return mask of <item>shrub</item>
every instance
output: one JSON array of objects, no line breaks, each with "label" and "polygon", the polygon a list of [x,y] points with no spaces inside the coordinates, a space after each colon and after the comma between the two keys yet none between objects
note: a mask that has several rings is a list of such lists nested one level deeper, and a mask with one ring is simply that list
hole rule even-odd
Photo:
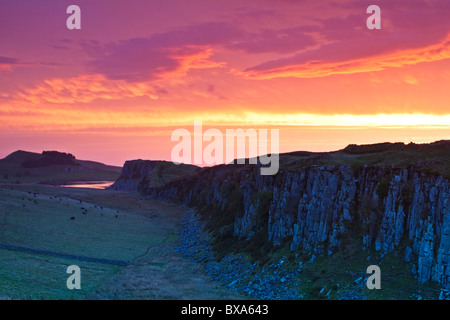
[{"label": "shrub", "polygon": [[390,183],[391,179],[390,176],[386,176],[382,178],[379,183],[376,190],[376,194],[377,194],[380,200],[382,200],[387,197],[389,190]]},{"label": "shrub", "polygon": [[409,210],[409,207],[413,201],[414,197],[414,187],[412,183],[410,182],[409,182],[405,184],[401,192],[401,197],[403,201],[403,205],[406,212]]}]

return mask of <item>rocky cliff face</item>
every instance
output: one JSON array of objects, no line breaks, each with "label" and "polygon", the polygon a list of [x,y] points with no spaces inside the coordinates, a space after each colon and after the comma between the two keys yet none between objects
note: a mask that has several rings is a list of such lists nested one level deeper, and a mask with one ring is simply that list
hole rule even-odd
[{"label": "rocky cliff face", "polygon": [[159,162],[152,161],[136,160],[132,160],[130,161],[126,161],[124,165],[120,176],[111,187],[111,188],[115,190],[130,191],[138,191],[139,186],[147,183],[147,178],[149,174],[153,172]]},{"label": "rocky cliff face", "polygon": [[128,191],[141,191],[150,187],[157,187],[165,184],[173,180],[196,173],[201,169],[192,165],[176,165],[171,162],[147,160],[132,160],[130,161],[126,161],[124,165],[120,176],[111,187],[113,190]]},{"label": "rocky cliff face", "polygon": [[338,250],[343,236],[349,233],[358,234],[362,249],[373,250],[384,256],[400,246],[405,247],[403,260],[412,264],[412,271],[420,282],[437,281],[443,288],[450,288],[450,181],[442,176],[422,173],[413,167],[403,168],[365,166],[355,169],[347,165],[329,165],[325,166],[311,166],[294,170],[281,170],[276,176],[260,176],[258,166],[218,166],[203,171],[196,176],[170,183],[161,188],[143,188],[143,192],[160,199],[179,202],[193,206],[218,209],[203,217],[207,221],[223,219],[220,212],[232,212],[233,237],[250,240],[263,228],[267,239],[274,245],[288,243],[292,252],[315,254],[333,254]]}]

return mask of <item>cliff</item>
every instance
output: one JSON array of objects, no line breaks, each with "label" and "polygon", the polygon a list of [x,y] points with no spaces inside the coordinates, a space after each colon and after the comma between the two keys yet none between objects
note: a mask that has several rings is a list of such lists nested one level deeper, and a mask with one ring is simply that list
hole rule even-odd
[{"label": "cliff", "polygon": [[139,191],[144,188],[161,186],[169,182],[182,177],[194,174],[201,169],[195,166],[182,164],[178,166],[170,162],[163,161],[141,160],[132,160],[130,161],[126,161],[122,169],[120,176],[110,188],[115,190],[128,191]]},{"label": "cliff", "polygon": [[350,146],[340,152],[316,154],[304,153],[291,153],[281,157],[281,170],[275,176],[260,176],[258,165],[222,165],[203,170],[194,176],[174,181],[158,188],[141,185],[141,192],[156,198],[186,204],[197,208],[200,215],[214,239],[216,251],[229,250],[233,242],[248,243],[248,248],[241,247],[236,251],[248,251],[261,259],[266,255],[271,247],[288,246],[292,255],[297,254],[308,255],[313,257],[322,255],[331,256],[348,244],[348,238],[352,237],[363,251],[374,251],[381,259],[395,250],[397,258],[408,264],[412,273],[420,283],[435,281],[443,288],[450,289],[450,231],[449,170],[450,142],[443,141],[425,145],[384,144],[367,146]]}]

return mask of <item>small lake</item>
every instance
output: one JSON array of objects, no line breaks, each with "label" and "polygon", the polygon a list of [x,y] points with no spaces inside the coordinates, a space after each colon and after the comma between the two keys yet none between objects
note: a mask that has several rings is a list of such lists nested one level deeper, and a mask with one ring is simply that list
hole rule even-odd
[{"label": "small lake", "polygon": [[79,188],[98,189],[106,189],[106,188],[111,186],[114,182],[115,181],[75,181],[68,184],[62,185],[60,185],[60,187],[73,188]]}]

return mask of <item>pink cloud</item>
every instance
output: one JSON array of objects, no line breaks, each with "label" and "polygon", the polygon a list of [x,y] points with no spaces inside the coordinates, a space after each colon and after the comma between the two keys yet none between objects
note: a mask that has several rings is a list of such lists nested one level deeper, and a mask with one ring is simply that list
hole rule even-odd
[{"label": "pink cloud", "polygon": [[37,105],[43,103],[73,104],[74,103],[88,103],[97,100],[117,100],[126,98],[141,97],[147,97],[151,99],[158,99],[158,91],[153,86],[144,84],[137,83],[133,85],[128,84],[123,81],[111,81],[99,74],[93,75],[82,75],[68,79],[58,78],[46,80],[42,83],[34,87],[26,89],[13,95],[16,101],[20,103],[32,103]]},{"label": "pink cloud", "polygon": [[0,56],[0,70],[11,71],[13,67],[20,64],[20,61],[17,59],[8,57],[4,57]]},{"label": "pink cloud", "polygon": [[[321,20],[317,18],[320,24],[316,29],[323,41],[321,45],[312,50],[264,62],[246,69],[244,73],[247,77],[253,78],[296,77],[307,77],[323,76],[333,74],[375,71],[390,67],[396,67],[428,61],[437,61],[449,58],[447,37],[450,32],[450,3],[443,1],[415,1],[400,4],[390,1],[380,1],[379,4],[382,9],[382,29],[374,31],[365,28],[365,19],[369,16],[362,13],[352,13],[344,17],[337,17]],[[340,6],[354,9],[358,3],[352,1],[339,3]],[[411,57],[412,52],[426,57]]]},{"label": "pink cloud", "polygon": [[[239,30],[224,23],[205,23],[176,29],[163,33],[158,33],[146,38],[134,38],[118,42],[105,44],[97,42],[84,43],[84,47],[94,59],[88,65],[96,72],[102,74],[111,79],[121,79],[129,81],[145,81],[158,79],[165,74],[172,74],[181,71],[185,72],[189,69],[219,67],[220,63],[206,60],[213,54],[212,47],[223,43],[235,38]],[[197,62],[192,59],[198,57]]]}]

